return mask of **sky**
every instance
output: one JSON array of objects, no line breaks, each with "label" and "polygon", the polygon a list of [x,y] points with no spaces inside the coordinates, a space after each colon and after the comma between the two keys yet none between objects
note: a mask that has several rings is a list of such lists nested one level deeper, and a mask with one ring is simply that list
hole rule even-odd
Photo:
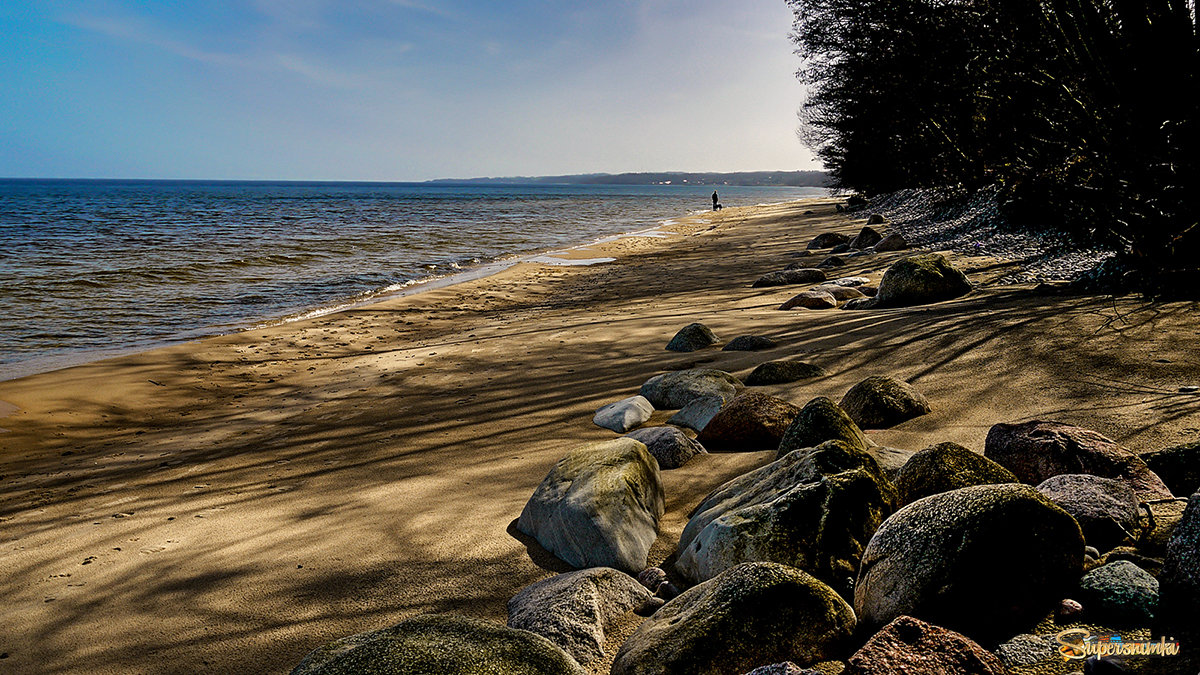
[{"label": "sky", "polygon": [[19,0],[0,3],[0,177],[336,180],[422,180],[445,177],[544,175],[597,172],[798,170],[821,168],[795,135],[803,91],[793,74],[799,64],[787,37],[792,19],[784,0],[373,0]]}]

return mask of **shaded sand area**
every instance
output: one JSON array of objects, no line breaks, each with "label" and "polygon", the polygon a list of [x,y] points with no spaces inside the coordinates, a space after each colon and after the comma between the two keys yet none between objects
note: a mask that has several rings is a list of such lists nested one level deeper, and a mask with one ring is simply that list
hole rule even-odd
[{"label": "shaded sand area", "polygon": [[[750,289],[757,276],[793,262],[813,235],[826,230],[854,233],[863,222],[835,212],[831,199],[790,204],[733,209],[683,219],[668,237],[630,237],[572,253],[575,258],[614,257],[612,262],[590,266],[519,265],[494,276],[301,322],[208,339],[0,384],[0,626],[0,672],[111,673],[287,673],[309,650],[337,637],[385,626],[421,612],[456,612],[504,621],[506,601],[526,584],[567,568],[512,527],[523,505],[553,463],[578,443],[615,437],[590,423],[596,407],[634,394],[641,382],[665,370],[704,364],[742,375],[766,359],[801,358],[826,368],[829,377],[761,389],[801,405],[818,394],[836,398],[867,375],[892,375],[911,381],[931,402],[933,413],[870,435],[877,443],[912,450],[949,440],[979,451],[992,424],[1046,417],[1093,428],[1141,452],[1195,439],[1200,425],[1200,395],[1177,392],[1200,381],[1195,303],[1149,304],[1135,298],[1037,296],[1030,287],[992,286],[1013,264],[987,259],[954,258],[980,288],[969,296],[937,305],[893,310],[777,311],[800,287]],[[671,556],[689,510],[717,484],[771,460],[773,452],[701,455],[684,467],[663,473],[668,507],[650,564]],[[748,332],[773,337],[780,345],[766,352],[666,352],[662,347],[681,326],[701,320],[726,341]],[[901,252],[854,258],[838,274],[878,277]]]}]

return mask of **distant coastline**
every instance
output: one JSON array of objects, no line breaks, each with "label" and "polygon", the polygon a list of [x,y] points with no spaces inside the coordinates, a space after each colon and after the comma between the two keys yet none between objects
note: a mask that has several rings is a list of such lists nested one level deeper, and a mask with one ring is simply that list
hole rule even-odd
[{"label": "distant coastline", "polygon": [[539,184],[596,185],[695,185],[828,187],[830,177],[825,171],[756,171],[752,172],[643,172],[612,174],[598,173],[529,177],[525,176],[460,178],[447,178],[425,181],[430,184],[507,184],[514,185]]}]

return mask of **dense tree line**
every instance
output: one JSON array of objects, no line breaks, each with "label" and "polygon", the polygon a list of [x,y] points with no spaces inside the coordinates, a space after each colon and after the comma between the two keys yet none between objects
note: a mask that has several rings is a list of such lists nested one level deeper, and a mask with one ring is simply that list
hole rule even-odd
[{"label": "dense tree line", "polygon": [[1000,185],[1011,221],[1048,224],[1116,250],[1127,280],[1152,290],[1197,290],[1200,279],[1200,142],[1200,32],[1194,0],[787,0],[795,15],[793,38],[803,62],[798,77],[809,86],[809,99],[801,111],[804,137],[824,161],[838,186],[872,194],[910,187]]}]

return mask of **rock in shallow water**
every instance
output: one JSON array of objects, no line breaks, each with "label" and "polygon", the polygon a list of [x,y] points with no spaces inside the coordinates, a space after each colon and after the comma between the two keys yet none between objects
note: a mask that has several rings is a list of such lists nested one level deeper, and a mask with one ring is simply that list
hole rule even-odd
[{"label": "rock in shallow water", "polygon": [[424,675],[478,675],[484,673],[503,673],[507,675],[584,675],[584,670],[565,652],[542,636],[479,619],[455,616],[420,615],[391,627],[347,637],[314,650],[292,671],[291,675],[361,675],[365,673],[410,673]]},{"label": "rock in shallow water", "polygon": [[641,396],[637,395],[604,406],[597,410],[593,419],[593,424],[620,433],[624,433],[639,426],[649,420],[654,411],[653,407],[647,399]]},{"label": "rock in shallow water", "polygon": [[627,434],[627,436],[645,444],[649,452],[658,462],[660,469],[665,470],[675,469],[683,465],[697,454],[704,454],[706,451],[702,445],[690,438],[676,426],[659,426],[638,429]]},{"label": "rock in shallow water", "polygon": [[585,445],[573,450],[557,463],[538,487],[522,511],[516,527],[522,532],[533,537],[547,550],[574,567],[612,567],[635,574],[645,568],[648,551],[657,536],[658,521],[665,511],[663,489],[657,463],[642,443],[626,437],[609,441]]},{"label": "rock in shallow water", "polygon": [[718,343],[719,339],[709,328],[701,323],[692,323],[679,330],[666,346],[665,350],[680,352],[691,352]]},{"label": "rock in shallow water", "polygon": [[745,563],[684,592],[645,621],[622,646],[613,663],[612,675],[680,675],[686,673],[743,673],[763,663],[787,661],[807,665],[839,656],[847,647],[855,626],[854,612],[832,589],[801,570],[773,563]]}]

